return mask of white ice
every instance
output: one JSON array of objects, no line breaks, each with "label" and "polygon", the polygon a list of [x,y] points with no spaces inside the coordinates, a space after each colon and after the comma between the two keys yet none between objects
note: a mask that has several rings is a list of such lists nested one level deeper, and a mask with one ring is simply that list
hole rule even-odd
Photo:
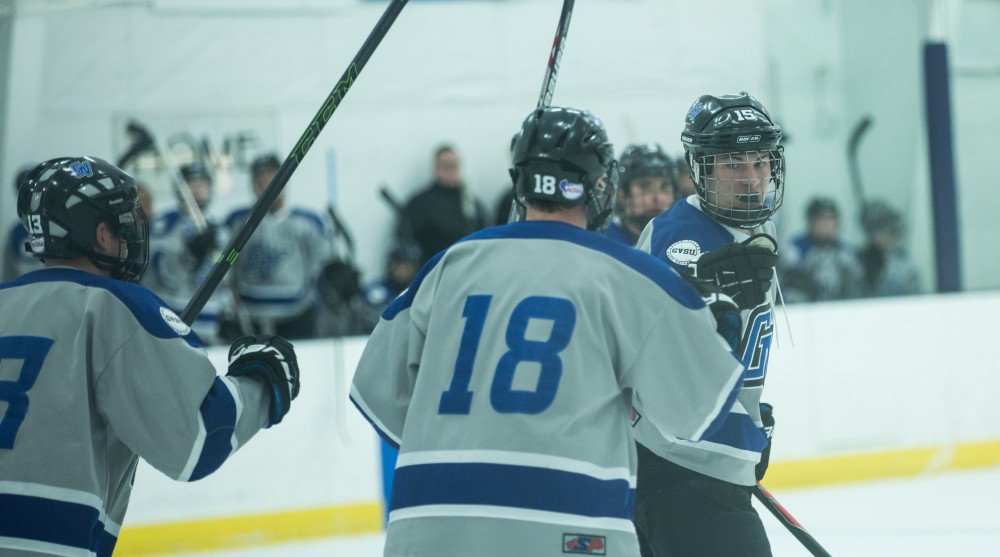
[{"label": "white ice", "polygon": [[[1000,493],[1000,467],[948,473],[916,478],[853,484],[831,487],[771,492],[781,504],[835,557],[931,557],[948,556],[975,557],[1000,555],[1000,510],[996,501]],[[251,549],[183,555],[192,557],[382,557],[383,534],[370,534],[360,536],[331,538],[304,543],[274,545]],[[775,557],[809,557],[810,553],[764,508],[757,506],[767,530]]]}]

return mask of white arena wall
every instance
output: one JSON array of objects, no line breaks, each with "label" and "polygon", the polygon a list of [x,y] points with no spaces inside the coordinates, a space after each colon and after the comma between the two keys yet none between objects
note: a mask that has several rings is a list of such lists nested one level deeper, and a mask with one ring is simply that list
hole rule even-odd
[{"label": "white arena wall", "polygon": [[[773,345],[765,399],[774,404],[777,419],[771,469],[764,483],[773,489],[894,476],[929,474],[947,469],[1000,464],[1000,374],[996,373],[994,331],[989,317],[1000,311],[1000,293],[935,296],[791,306],[777,310],[777,347]],[[144,464],[140,466],[120,545],[121,555],[146,555],[375,531],[382,527],[381,467],[377,435],[347,399],[348,385],[366,339],[350,338],[339,341],[314,341],[297,343],[304,390],[283,423],[261,433],[213,475],[193,484],[176,483]],[[213,348],[210,353],[220,370],[225,370],[225,348]]]}]

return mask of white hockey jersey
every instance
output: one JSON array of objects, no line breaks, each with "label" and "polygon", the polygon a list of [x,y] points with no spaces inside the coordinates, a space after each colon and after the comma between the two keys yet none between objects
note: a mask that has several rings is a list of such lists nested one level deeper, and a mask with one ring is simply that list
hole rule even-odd
[{"label": "white hockey jersey", "polygon": [[172,479],[194,481],[211,473],[268,422],[270,396],[259,379],[218,377],[198,338],[160,299],[143,287],[70,268],[46,268],[0,285],[0,555],[7,557],[42,554],[107,557],[113,551],[128,504],[138,455]]},{"label": "white hockey jersey", "polygon": [[564,223],[529,221],[486,229],[469,236],[426,263],[409,288],[387,308],[364,350],[351,388],[351,399],[385,439],[400,449],[392,493],[385,556],[532,556],[578,554],[638,556],[639,550],[632,522],[636,467],[632,427],[645,420],[680,437],[699,439],[728,413],[744,370],[715,330],[714,319],[700,297],[676,272],[647,254],[599,235]]}]

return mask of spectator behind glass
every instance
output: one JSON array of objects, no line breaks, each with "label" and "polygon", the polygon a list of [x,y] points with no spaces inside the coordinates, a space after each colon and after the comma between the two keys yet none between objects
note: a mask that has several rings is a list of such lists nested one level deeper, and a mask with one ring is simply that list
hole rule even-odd
[{"label": "spectator behind glass", "polygon": [[862,270],[861,295],[867,297],[910,295],[922,292],[918,270],[901,244],[905,226],[900,213],[881,200],[867,202],[862,211],[862,223],[867,239],[865,247],[860,250],[858,257]]},{"label": "spectator behind glass", "polygon": [[[25,244],[28,240],[28,232],[21,223],[17,222],[8,232],[4,246],[2,281],[12,280],[28,272],[42,268],[42,262],[32,257],[25,247]],[[31,165],[22,169],[17,175],[14,181],[15,195],[19,190],[20,185],[35,165]]]},{"label": "spectator behind glass", "polygon": [[853,248],[845,244],[840,238],[840,217],[838,205],[831,198],[817,197],[812,199],[807,208],[807,231],[793,239],[779,261],[778,272],[784,298],[789,302],[825,301],[854,298],[860,295],[861,270]]},{"label": "spectator behind glass", "polygon": [[434,178],[431,184],[410,198],[403,210],[403,217],[398,233],[402,237],[411,237],[421,249],[421,264],[463,237],[487,226],[487,214],[483,205],[470,194],[462,180],[459,157],[453,147],[445,145],[437,149],[434,160]]},{"label": "spectator behind glass", "polygon": [[407,288],[419,269],[420,259],[420,249],[414,242],[403,240],[399,240],[392,245],[387,255],[384,275],[378,279],[366,285],[363,290],[363,295],[367,303],[381,313],[401,292]]}]

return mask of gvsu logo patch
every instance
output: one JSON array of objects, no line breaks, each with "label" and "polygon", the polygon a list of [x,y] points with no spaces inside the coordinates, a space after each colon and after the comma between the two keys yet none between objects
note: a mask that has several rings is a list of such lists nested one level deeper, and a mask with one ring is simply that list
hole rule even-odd
[{"label": "gvsu logo patch", "polygon": [[191,332],[191,328],[178,316],[173,311],[168,308],[161,306],[160,311],[161,316],[169,327],[182,336],[184,336]]},{"label": "gvsu logo patch", "polygon": [[580,198],[584,192],[584,188],[582,184],[578,184],[572,183],[565,179],[562,179],[559,184],[559,187],[564,197],[569,200],[575,200]]},{"label": "gvsu logo patch", "polygon": [[606,545],[604,536],[599,536],[580,534],[563,534],[563,553],[593,555],[606,555]]},{"label": "gvsu logo patch", "polygon": [[70,172],[73,177],[78,178],[90,177],[94,175],[89,161],[78,161],[70,164]]},{"label": "gvsu logo patch", "polygon": [[700,245],[693,240],[681,240],[670,245],[666,250],[666,255],[671,262],[678,265],[686,265],[696,259],[701,253]]}]

